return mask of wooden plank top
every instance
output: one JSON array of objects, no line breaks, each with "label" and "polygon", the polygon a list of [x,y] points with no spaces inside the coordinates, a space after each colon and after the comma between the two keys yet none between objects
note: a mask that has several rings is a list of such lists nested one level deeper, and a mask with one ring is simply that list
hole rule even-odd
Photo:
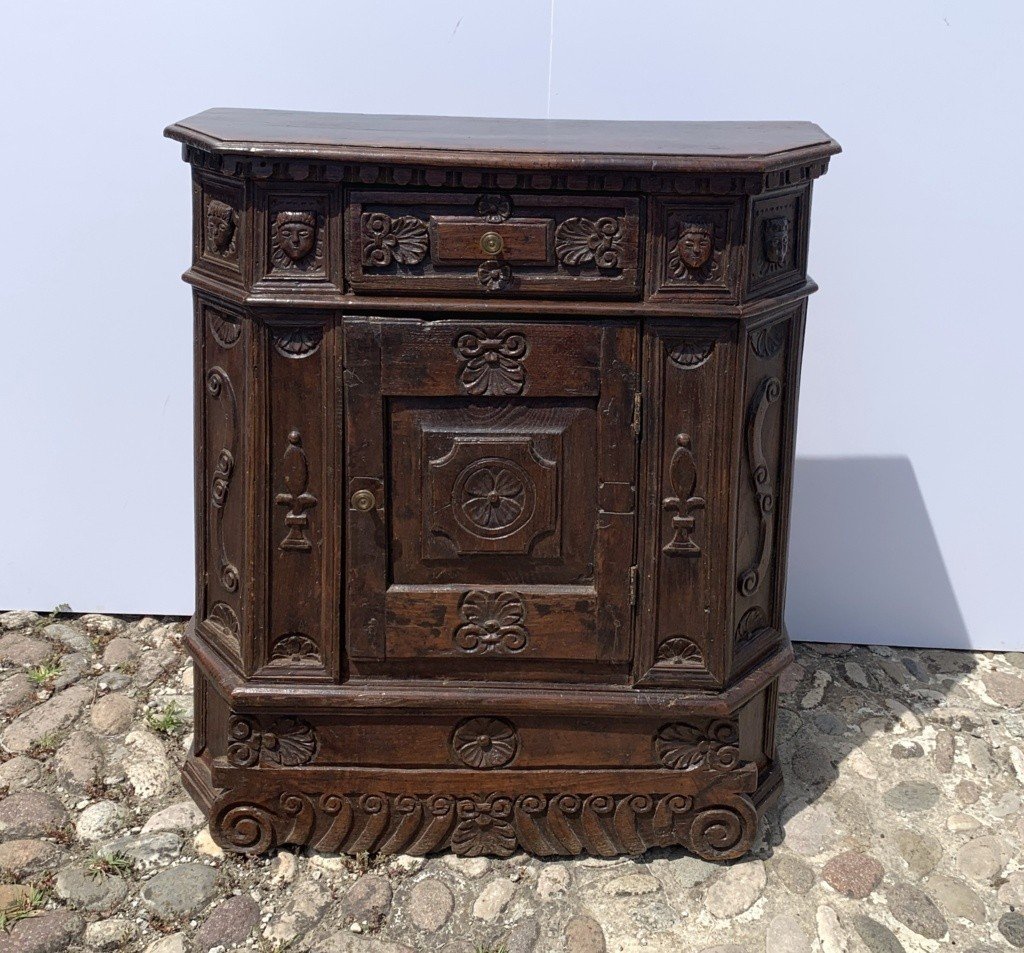
[{"label": "wooden plank top", "polygon": [[620,121],[521,119],[353,114],[252,109],[213,108],[173,124],[164,131],[168,137],[213,153],[306,159],[388,162],[514,168],[612,169],[637,172],[764,171],[801,161],[811,161],[840,152],[839,144],[814,123],[794,121]]}]

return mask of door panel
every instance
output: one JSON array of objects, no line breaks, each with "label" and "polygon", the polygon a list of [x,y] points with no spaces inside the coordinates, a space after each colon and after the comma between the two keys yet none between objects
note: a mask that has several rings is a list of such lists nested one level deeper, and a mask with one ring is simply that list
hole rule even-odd
[{"label": "door panel", "polygon": [[533,322],[423,321],[412,319],[346,318],[346,420],[350,450],[347,462],[349,594],[346,641],[350,659],[379,663],[391,660],[423,660],[434,675],[445,658],[460,672],[479,669],[481,676],[509,674],[534,661],[624,662],[629,658],[632,632],[631,574],[635,515],[636,439],[631,426],[638,336],[634,325],[614,322],[587,326]]}]

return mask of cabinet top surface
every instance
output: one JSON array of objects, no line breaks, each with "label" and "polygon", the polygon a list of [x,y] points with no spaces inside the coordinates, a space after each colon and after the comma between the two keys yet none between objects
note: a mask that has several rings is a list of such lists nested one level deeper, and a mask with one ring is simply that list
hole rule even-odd
[{"label": "cabinet top surface", "polygon": [[213,108],[169,126],[165,134],[175,140],[213,152],[332,159],[420,162],[430,164],[634,169],[638,171],[761,170],[796,161],[811,160],[839,152],[839,144],[814,123],[793,121],[750,122],[732,121],[605,121],[382,115],[225,108]]}]

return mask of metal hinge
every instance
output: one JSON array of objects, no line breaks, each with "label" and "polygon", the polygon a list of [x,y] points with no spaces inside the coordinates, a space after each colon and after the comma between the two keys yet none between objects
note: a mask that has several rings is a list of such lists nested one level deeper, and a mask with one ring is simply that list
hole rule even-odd
[{"label": "metal hinge", "polygon": [[633,397],[633,414],[631,426],[632,431],[635,437],[639,438],[641,431],[641,420],[642,398],[641,392],[637,391]]},{"label": "metal hinge", "polygon": [[637,564],[630,567],[629,574],[630,608],[635,607],[638,601],[639,579],[639,572]]}]

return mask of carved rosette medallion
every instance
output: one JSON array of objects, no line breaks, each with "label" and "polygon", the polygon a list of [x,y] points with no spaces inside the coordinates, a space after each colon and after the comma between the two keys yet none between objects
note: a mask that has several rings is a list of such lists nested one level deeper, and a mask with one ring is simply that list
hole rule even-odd
[{"label": "carved rosette medallion", "polygon": [[525,625],[526,607],[521,595],[515,592],[507,591],[492,593],[481,590],[471,590],[464,595],[459,606],[459,612],[462,622],[453,633],[453,642],[458,649],[469,654],[489,654],[518,653],[528,645],[529,633]]},{"label": "carved rosette medallion", "polygon": [[323,265],[324,239],[324,230],[319,227],[317,212],[311,210],[297,211],[284,210],[276,213],[271,220],[271,261],[275,269],[285,271],[305,271],[319,269]]},{"label": "carved rosette medallion", "polygon": [[427,254],[429,241],[427,226],[423,221],[411,215],[392,217],[379,211],[361,214],[362,261],[363,267],[378,268],[387,267],[396,262],[403,265],[413,265],[421,263]]},{"label": "carved rosette medallion", "polygon": [[504,766],[512,762],[519,748],[519,739],[514,726],[506,719],[491,717],[475,717],[460,722],[453,732],[449,743],[453,759],[475,769],[490,769]]},{"label": "carved rosette medallion", "polygon": [[616,269],[620,267],[622,252],[622,233],[620,220],[613,217],[602,217],[595,220],[581,217],[567,219],[559,224],[555,232],[555,255],[563,266],[575,267],[594,264],[598,269]]},{"label": "carved rosette medallion", "polygon": [[474,461],[461,472],[455,482],[453,490],[454,515],[462,527],[477,536],[500,537],[509,535],[524,525],[532,516],[535,508],[536,490],[533,480],[516,462],[505,458],[489,457]]},{"label": "carved rosette medallion", "polygon": [[210,199],[206,205],[205,228],[205,248],[207,252],[227,260],[237,260],[237,212],[227,203],[218,199]]},{"label": "carved rosette medallion", "polygon": [[315,327],[273,327],[272,332],[272,339],[275,350],[284,357],[295,359],[300,359],[312,355],[319,349],[322,339],[322,329]]},{"label": "carved rosette medallion", "polygon": [[526,381],[526,373],[523,362],[528,350],[526,338],[522,333],[509,329],[494,331],[483,329],[473,329],[460,335],[455,342],[454,348],[457,356],[461,359],[458,374],[460,383],[467,393],[474,396],[514,396],[523,392]]},{"label": "carved rosette medallion", "polygon": [[307,552],[312,549],[312,543],[307,533],[309,519],[306,511],[318,505],[318,498],[308,491],[309,469],[308,458],[302,446],[301,431],[294,429],[288,433],[288,445],[283,457],[284,480],[286,491],[276,495],[274,504],[288,508],[285,518],[287,533],[280,543],[280,549]]},{"label": "carved rosette medallion", "polygon": [[667,767],[677,770],[688,771],[704,768],[714,771],[730,771],[739,765],[738,733],[736,723],[726,719],[718,719],[699,724],[687,722],[677,722],[668,724],[659,729],[655,736],[654,745],[657,760]]},{"label": "carved rosette medallion", "polygon": [[510,218],[513,208],[511,199],[507,196],[499,194],[485,194],[479,198],[476,208],[478,214],[490,223],[497,224]]},{"label": "carved rosette medallion", "polygon": [[705,508],[705,499],[693,495],[697,481],[697,462],[691,448],[691,440],[688,434],[682,433],[677,436],[676,446],[669,464],[669,479],[674,495],[663,500],[664,509],[678,514],[672,517],[673,537],[663,548],[664,553],[671,556],[699,556],[702,550],[692,537],[696,524],[696,517],[692,514]]},{"label": "carved rosette medallion", "polygon": [[659,644],[655,662],[674,666],[703,667],[704,661],[700,648],[693,641],[681,636],[677,636],[666,639]]},{"label": "carved rosette medallion", "polygon": [[291,717],[278,718],[264,728],[260,720],[252,716],[232,715],[229,722],[228,762],[237,767],[252,767],[262,764],[291,767],[307,764],[312,761],[317,750],[317,743],[312,725],[302,720]]}]

